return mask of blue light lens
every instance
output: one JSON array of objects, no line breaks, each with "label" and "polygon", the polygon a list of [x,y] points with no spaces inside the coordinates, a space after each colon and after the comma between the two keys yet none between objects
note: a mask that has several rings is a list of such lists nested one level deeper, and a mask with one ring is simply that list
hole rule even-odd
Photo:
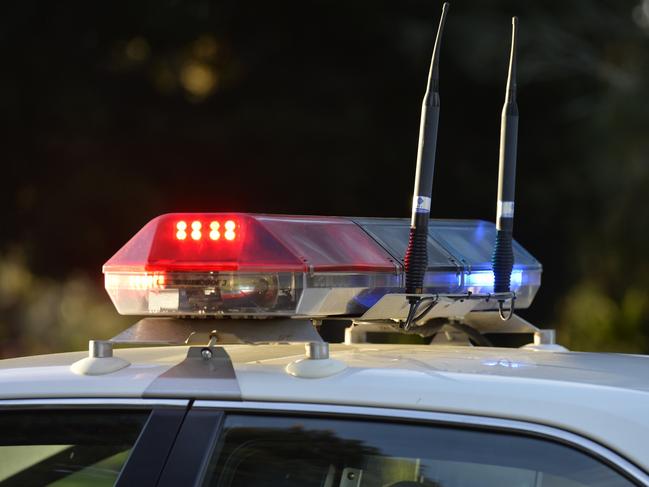
[{"label": "blue light lens", "polygon": [[[494,284],[494,276],[493,271],[478,271],[465,275],[465,287],[470,288],[493,288]],[[522,284],[523,271],[519,269],[520,270],[513,270],[511,276],[511,286],[512,290],[519,288]]]}]

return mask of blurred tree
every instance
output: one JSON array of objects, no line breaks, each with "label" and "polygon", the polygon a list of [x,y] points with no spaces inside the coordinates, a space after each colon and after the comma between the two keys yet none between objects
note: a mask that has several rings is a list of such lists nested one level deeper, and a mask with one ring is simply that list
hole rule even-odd
[{"label": "blurred tree", "polygon": [[71,276],[59,281],[34,276],[24,265],[24,259],[19,255],[0,256],[0,357],[5,357],[86,348],[88,340],[94,338],[109,338],[128,326],[132,319],[117,316],[112,305],[106,302],[98,285],[82,275]]}]

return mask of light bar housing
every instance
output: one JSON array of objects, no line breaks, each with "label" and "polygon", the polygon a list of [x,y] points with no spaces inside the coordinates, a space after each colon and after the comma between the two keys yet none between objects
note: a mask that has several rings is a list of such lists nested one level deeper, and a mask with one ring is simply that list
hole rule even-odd
[{"label": "light bar housing", "polygon": [[[403,292],[405,281],[402,258],[408,241],[409,219],[397,219],[295,216],[229,213],[175,213],[160,216],[149,222],[103,266],[106,289],[119,313],[137,315],[194,316],[300,316],[307,317],[360,316],[385,294]],[[496,228],[493,224],[481,221],[431,220],[428,242],[429,264],[425,279],[426,292],[444,294],[469,292],[479,294],[493,292],[493,274],[490,260]],[[542,268],[540,263],[514,241],[515,266],[512,276],[512,290],[517,293],[517,309],[530,305],[540,285]],[[477,309],[495,309],[496,302],[484,302]]]}]

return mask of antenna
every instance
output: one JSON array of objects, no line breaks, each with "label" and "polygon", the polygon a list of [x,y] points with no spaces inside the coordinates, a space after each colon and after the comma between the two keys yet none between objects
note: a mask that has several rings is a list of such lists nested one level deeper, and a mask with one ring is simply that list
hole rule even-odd
[{"label": "antenna", "polygon": [[[423,294],[424,278],[428,265],[427,247],[428,227],[435,160],[440,106],[439,87],[439,61],[441,45],[441,39],[447,13],[450,6],[448,2],[444,2],[433,51],[426,90],[422,103],[416,171],[413,198],[411,224],[408,247],[405,254],[404,263],[406,275],[406,294]],[[404,327],[408,328],[414,317],[421,298],[416,296],[410,296],[408,300],[410,304],[410,311]]]},{"label": "antenna", "polygon": [[[512,17],[512,36],[510,58],[505,99],[501,120],[498,193],[496,222],[497,232],[493,255],[494,293],[510,293],[510,283],[514,260],[512,244],[512,239],[514,215],[515,178],[517,155],[518,116],[518,108],[516,100],[516,46],[518,17]],[[503,301],[499,300],[501,318],[508,319],[513,312],[514,304],[514,298],[508,318],[503,315]]]}]

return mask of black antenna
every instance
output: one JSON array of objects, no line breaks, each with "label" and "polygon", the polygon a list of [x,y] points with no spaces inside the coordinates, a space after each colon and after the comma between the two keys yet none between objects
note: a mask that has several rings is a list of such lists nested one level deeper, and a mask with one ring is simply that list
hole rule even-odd
[{"label": "black antenna", "polygon": [[[428,265],[427,246],[428,226],[430,215],[430,207],[436,150],[440,104],[439,89],[439,61],[441,45],[441,38],[447,13],[450,5],[447,1],[443,6],[433,51],[429,73],[427,89],[423,99],[420,126],[418,150],[409,241],[404,260],[406,276],[406,294],[423,294],[424,278]],[[410,311],[405,326],[408,327],[412,321],[421,298],[412,295],[409,299],[410,305]]]},{"label": "black antenna", "polygon": [[[512,241],[514,215],[515,177],[517,157],[518,114],[518,108],[516,100],[516,61],[517,17],[512,17],[512,40],[505,101],[502,113],[501,124],[497,213],[496,221],[497,233],[493,255],[494,293],[510,293],[510,283],[514,260]],[[513,314],[514,302],[512,299],[511,313],[506,318],[503,314],[503,301],[500,301],[500,311],[502,319],[508,319]]]}]

